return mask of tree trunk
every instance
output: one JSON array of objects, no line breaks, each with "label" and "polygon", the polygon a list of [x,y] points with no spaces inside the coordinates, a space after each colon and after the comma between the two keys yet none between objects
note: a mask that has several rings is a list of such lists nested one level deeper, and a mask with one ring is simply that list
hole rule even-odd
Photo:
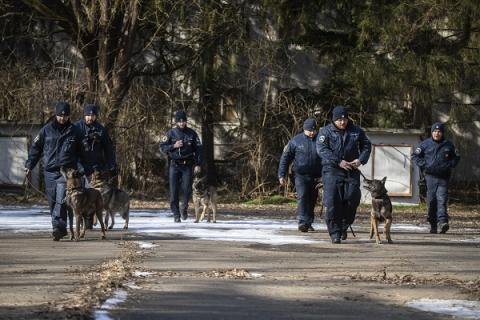
[{"label": "tree trunk", "polygon": [[213,65],[215,50],[215,46],[213,45],[203,52],[201,68],[199,72],[199,98],[200,102],[199,109],[201,117],[202,137],[203,150],[204,168],[206,171],[207,179],[210,184],[216,184],[216,169],[214,161],[214,118],[213,113],[215,109],[214,104],[216,100],[214,93],[215,91],[213,77]]},{"label": "tree trunk", "polygon": [[216,174],[216,169],[214,161],[214,125],[212,109],[209,103],[205,105],[204,114],[202,118],[202,135],[203,151],[204,167],[206,171],[207,179],[209,184],[215,185],[217,183]]}]

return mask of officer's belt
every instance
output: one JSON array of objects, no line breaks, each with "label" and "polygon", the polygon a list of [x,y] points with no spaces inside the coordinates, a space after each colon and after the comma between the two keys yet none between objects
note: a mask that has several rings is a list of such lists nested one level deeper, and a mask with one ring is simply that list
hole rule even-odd
[{"label": "officer's belt", "polygon": [[330,175],[331,175],[344,178],[344,180],[349,180],[356,181],[360,176],[360,174],[357,176],[355,171],[349,171],[338,168],[327,167],[327,169],[323,171],[323,176]]},{"label": "officer's belt", "polygon": [[171,160],[177,165],[189,165],[193,164],[193,160],[191,159],[173,159],[175,160]]}]

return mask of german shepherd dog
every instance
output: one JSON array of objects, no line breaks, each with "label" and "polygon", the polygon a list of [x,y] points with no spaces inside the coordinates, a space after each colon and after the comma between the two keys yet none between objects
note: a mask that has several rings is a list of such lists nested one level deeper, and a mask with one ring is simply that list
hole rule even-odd
[{"label": "german shepherd dog", "polygon": [[[217,191],[215,187],[207,185],[206,176],[201,177],[201,173],[194,173],[194,177],[192,185],[193,200],[195,211],[195,216],[196,218],[194,222],[197,223],[203,219],[207,212],[207,222],[211,222],[211,216],[210,212],[209,207],[211,207],[213,214],[213,223],[216,223],[217,201]],[[203,207],[202,211],[200,215],[200,206],[204,206]]]},{"label": "german shepherd dog", "polygon": [[[94,171],[91,178],[90,185],[94,188],[101,192],[103,200],[104,208],[106,212],[105,219],[105,224],[109,230],[113,228],[115,221],[115,213],[119,213],[125,221],[123,229],[127,230],[129,222],[129,209],[130,205],[129,196],[126,192],[117,188],[116,184],[112,182],[115,177],[110,177],[109,172]],[[111,217],[111,225],[107,226]]]},{"label": "german shepherd dog", "polygon": [[372,201],[371,219],[370,228],[370,240],[375,234],[376,242],[377,244],[381,244],[378,228],[378,222],[385,222],[384,229],[384,234],[389,244],[394,242],[391,240],[390,230],[392,222],[392,204],[390,198],[387,193],[387,189],[385,188],[385,184],[387,177],[385,177],[381,180],[373,179],[372,180],[364,179],[364,188],[371,193]]},{"label": "german shepherd dog", "polygon": [[75,218],[76,228],[74,234],[72,224],[70,224],[71,240],[77,241],[81,238],[85,238],[86,226],[86,221],[93,214],[100,220],[102,235],[101,239],[105,239],[105,227],[102,221],[102,212],[103,204],[102,197],[99,191],[91,188],[85,188],[82,183],[82,177],[78,171],[74,169],[62,169],[61,172],[66,180],[66,203],[72,210]]}]

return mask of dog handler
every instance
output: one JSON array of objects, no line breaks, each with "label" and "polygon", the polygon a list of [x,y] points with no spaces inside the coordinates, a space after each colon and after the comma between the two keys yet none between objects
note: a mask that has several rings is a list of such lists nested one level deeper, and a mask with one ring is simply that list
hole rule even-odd
[{"label": "dog handler", "polygon": [[[112,186],[111,191],[118,186],[118,173],[116,161],[115,148],[113,143],[105,127],[99,123],[97,119],[99,110],[98,105],[88,103],[84,105],[83,118],[75,123],[82,136],[82,146],[80,154],[80,170],[85,176],[88,182],[91,183],[91,176],[94,171],[105,172],[109,172],[109,184]],[[86,228],[92,228],[93,220],[93,214],[86,221]],[[109,194],[105,194],[105,199],[109,198]]]},{"label": "dog handler", "polygon": [[[169,177],[170,199],[170,206],[174,216],[174,222],[181,222],[180,217],[180,213],[183,220],[187,219],[188,202],[192,194],[192,173],[193,166],[196,173],[200,171],[202,158],[202,144],[196,132],[187,126],[187,117],[185,111],[176,111],[175,116],[176,126],[168,130],[166,134],[162,139],[160,146],[161,151],[167,155],[169,159]],[[179,189],[181,188],[183,195],[181,208],[179,205]]]},{"label": "dog handler", "polygon": [[67,235],[67,208],[65,203],[66,183],[65,179],[60,172],[61,167],[76,169],[81,145],[81,138],[80,134],[70,121],[70,105],[66,102],[58,102],[55,107],[55,116],[53,120],[45,125],[34,139],[30,149],[29,155],[25,165],[25,171],[28,176],[43,155],[44,178],[46,191],[52,220],[53,236],[53,241],[58,241],[62,238]]},{"label": "dog handler", "polygon": [[302,232],[314,231],[312,224],[314,220],[314,208],[318,193],[315,187],[322,173],[322,166],[321,161],[316,152],[315,142],[317,135],[317,124],[315,119],[306,119],[303,125],[303,132],[292,138],[284,148],[280,161],[278,172],[279,183],[285,186],[288,167],[293,160],[293,171],[295,175],[295,185],[297,196],[297,207],[298,229]]},{"label": "dog handler", "polygon": [[316,148],[318,155],[322,158],[323,172],[323,202],[326,209],[326,222],[331,239],[333,243],[341,243],[341,240],[346,240],[348,227],[354,222],[357,208],[360,202],[361,195],[360,184],[360,173],[358,168],[368,162],[371,151],[371,143],[363,130],[351,122],[348,117],[348,112],[344,106],[336,106],[332,113],[332,123],[322,128],[319,133],[316,143]]},{"label": "dog handler", "polygon": [[82,146],[80,156],[80,163],[83,168],[84,173],[89,182],[91,175],[94,171],[109,171],[112,178],[117,176],[117,165],[116,161],[115,148],[109,135],[105,127],[99,123],[97,119],[99,109],[97,105],[93,104],[84,104],[83,118],[74,124],[78,128],[82,135]]},{"label": "dog handler", "polygon": [[436,234],[439,228],[441,233],[446,233],[449,228],[449,217],[447,212],[448,190],[448,185],[451,173],[451,169],[457,165],[460,159],[458,152],[450,141],[446,140],[444,136],[444,125],[439,122],[432,124],[431,131],[431,137],[421,142],[414,151],[411,158],[425,175],[427,191],[428,220],[431,226],[430,233]]}]

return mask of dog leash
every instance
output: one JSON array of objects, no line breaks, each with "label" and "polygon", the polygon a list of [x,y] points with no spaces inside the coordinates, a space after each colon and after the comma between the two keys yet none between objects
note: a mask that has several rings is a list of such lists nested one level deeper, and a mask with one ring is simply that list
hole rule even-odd
[{"label": "dog leash", "polygon": [[24,190],[23,200],[21,201],[25,202],[27,199],[28,184],[26,183],[27,177],[27,175],[25,175],[25,177],[22,183],[22,186]]},{"label": "dog leash", "polygon": [[359,171],[360,175],[362,176],[364,180],[368,180],[365,175],[360,171],[362,170],[356,169],[355,170]]},{"label": "dog leash", "polygon": [[356,238],[356,235],[354,231],[353,230],[352,226],[350,224],[349,228],[350,226],[350,230],[354,238],[355,236]]},{"label": "dog leash", "polygon": [[[23,185],[25,185],[25,195],[27,190],[29,185],[34,191],[35,191],[41,195],[47,198],[49,197],[46,194],[35,187],[28,177],[28,175],[26,175],[23,182]],[[23,197],[25,198],[25,196]]]}]

